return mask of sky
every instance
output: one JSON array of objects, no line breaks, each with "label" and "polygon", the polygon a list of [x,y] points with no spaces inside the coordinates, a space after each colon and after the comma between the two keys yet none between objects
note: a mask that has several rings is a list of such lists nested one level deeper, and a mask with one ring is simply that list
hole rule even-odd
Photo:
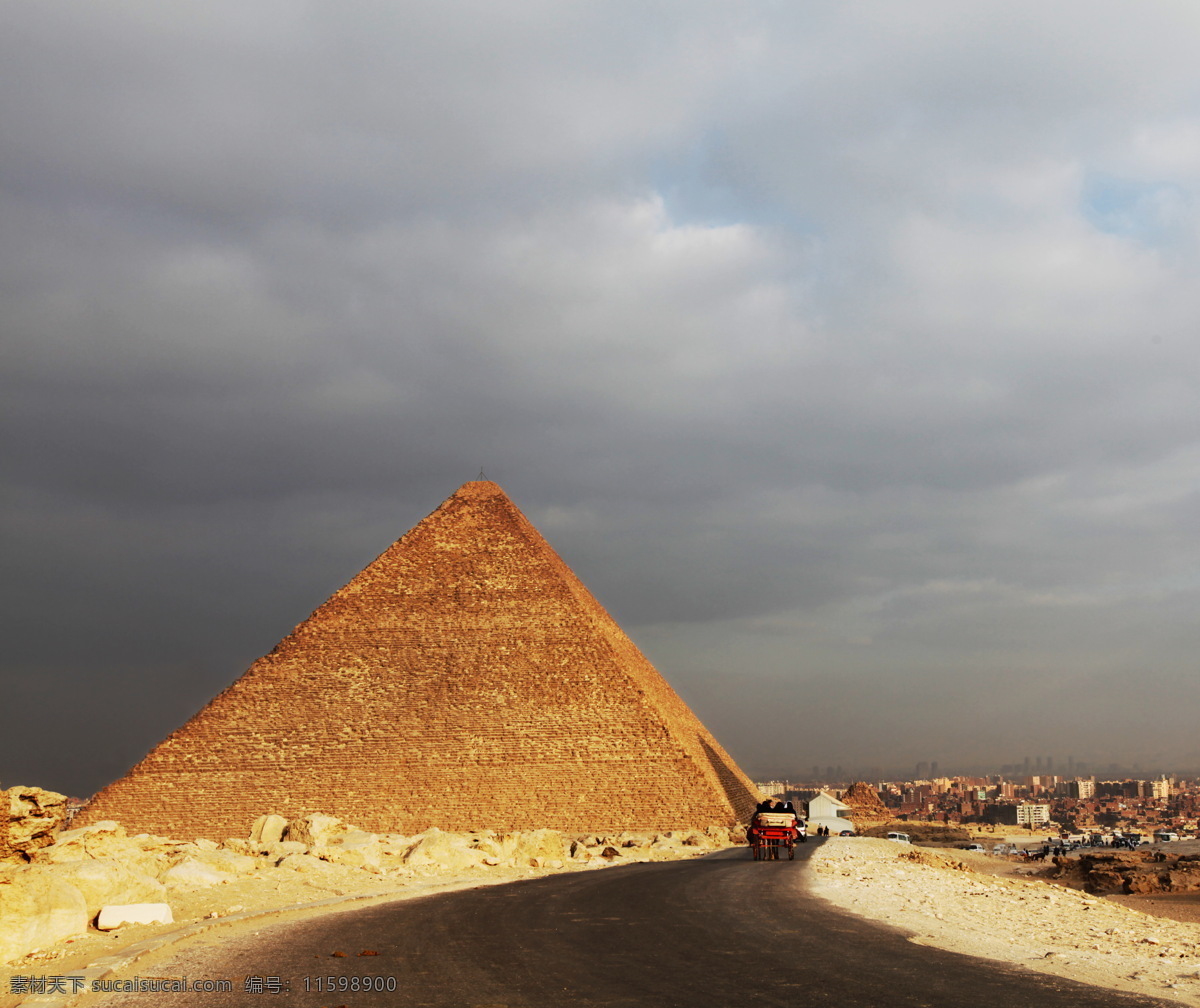
[{"label": "sky", "polygon": [[0,42],[0,526],[3,530],[0,785],[39,785],[83,797],[124,772],[479,469],[502,486],[746,770],[757,779],[833,766],[911,775],[920,760],[952,773],[1036,758],[1181,770],[1200,768],[1200,132],[1200,11],[1191,0],[779,2],[775,0],[440,0],[217,0],[185,5],[146,0],[7,0]]}]

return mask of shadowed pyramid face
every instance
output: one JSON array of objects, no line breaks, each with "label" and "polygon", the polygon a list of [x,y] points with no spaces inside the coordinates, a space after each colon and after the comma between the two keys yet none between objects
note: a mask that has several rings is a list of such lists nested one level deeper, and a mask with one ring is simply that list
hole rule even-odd
[{"label": "shadowed pyramid face", "polygon": [[267,812],[291,817],[324,811],[376,832],[414,833],[435,825],[447,830],[552,828],[571,831],[728,825],[747,817],[757,799],[752,785],[681,700],[496,484],[479,480],[465,485],[326,602],[281,643],[124,777],[99,793],[76,822],[117,819],[131,829],[182,836],[245,836],[254,819]]}]

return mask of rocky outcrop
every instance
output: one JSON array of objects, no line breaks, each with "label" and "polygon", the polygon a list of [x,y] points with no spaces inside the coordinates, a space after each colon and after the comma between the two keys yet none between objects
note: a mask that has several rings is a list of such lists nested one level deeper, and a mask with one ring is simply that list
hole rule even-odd
[{"label": "rocky outcrop", "polygon": [[1100,893],[1118,892],[1128,894],[1200,892],[1200,854],[1171,854],[1160,851],[1085,852],[1078,857],[1058,857],[1054,859],[1056,877],[1080,884],[1089,892]]},{"label": "rocky outcrop", "polygon": [[19,868],[0,868],[0,964],[38,948],[42,948],[86,931],[88,922],[86,899],[80,889],[49,872],[33,870],[26,866]]},{"label": "rocky outcrop", "polygon": [[883,803],[875,789],[865,782],[855,782],[839,799],[850,808],[846,815],[857,827],[860,834],[865,828],[887,823],[892,819],[892,814]]},{"label": "rocky outcrop", "polygon": [[248,838],[229,838],[221,844],[205,839],[188,842],[143,833],[131,837],[120,823],[104,821],[59,834],[55,843],[32,850],[32,863],[0,867],[0,964],[86,931],[107,908],[151,905],[168,908],[173,894],[190,894],[254,876],[273,880],[296,872],[307,876],[306,882],[337,888],[347,871],[404,877],[508,869],[523,874],[531,869],[557,870],[696,856],[731,843],[728,829],[650,833],[625,832],[613,835],[565,835],[555,830],[447,832],[434,827],[414,836],[370,833],[329,815],[313,814],[290,822],[276,814],[257,818]]},{"label": "rocky outcrop", "polygon": [[0,792],[0,863],[28,863],[34,852],[53,843],[66,818],[66,796],[40,788],[16,786]]}]

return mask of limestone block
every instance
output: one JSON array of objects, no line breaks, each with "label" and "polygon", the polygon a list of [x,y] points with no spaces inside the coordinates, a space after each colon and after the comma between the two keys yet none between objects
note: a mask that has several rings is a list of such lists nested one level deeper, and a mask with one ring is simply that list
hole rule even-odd
[{"label": "limestone block", "polygon": [[563,860],[569,856],[564,835],[556,830],[540,829],[517,834],[517,845],[513,855],[518,858],[535,858]]},{"label": "limestone block", "polygon": [[[251,874],[256,870],[258,862],[255,858],[224,850],[211,851],[189,846],[180,852],[173,860],[172,866],[163,873],[161,878],[164,883],[176,885],[209,885],[241,875]],[[218,876],[214,883],[212,875]]]},{"label": "limestone block", "polygon": [[333,816],[317,813],[292,821],[288,824],[285,836],[286,839],[303,843],[309,846],[328,844],[338,835],[353,829],[341,820]]},{"label": "limestone block", "polygon": [[483,852],[470,846],[470,840],[462,835],[449,833],[433,828],[417,838],[404,856],[404,863],[412,867],[434,865],[440,866],[450,869],[462,869],[480,866],[486,856]]},{"label": "limestone block", "polygon": [[331,843],[310,847],[310,853],[332,863],[377,872],[381,870],[381,861],[382,849],[375,835],[357,829],[335,836]]},{"label": "limestone block", "polygon": [[306,845],[297,841],[281,841],[262,846],[262,850],[269,860],[274,859],[275,861],[290,854],[306,853],[310,850]]},{"label": "limestone block", "polygon": [[104,820],[82,828],[62,832],[58,836],[55,843],[38,851],[35,860],[52,863],[107,858],[140,858],[147,850],[137,841],[127,837],[124,827],[114,821]]},{"label": "limestone block", "polygon": [[99,913],[96,925],[99,930],[111,930],[126,924],[165,924],[174,922],[172,911],[167,903],[141,903],[128,905],[109,905],[102,908]]},{"label": "limestone block", "polygon": [[0,792],[0,861],[23,862],[30,860],[33,852],[52,844],[66,817],[66,796],[40,788],[16,786]]},{"label": "limestone block", "polygon": [[288,822],[284,817],[274,814],[262,815],[255,821],[250,831],[249,841],[253,844],[266,846],[280,842],[289,826]]},{"label": "limestone block", "polygon": [[63,939],[86,931],[88,920],[86,900],[79,889],[49,873],[28,867],[0,876],[0,963],[19,958],[36,949],[45,948]]},{"label": "limestone block", "polygon": [[278,868],[291,870],[307,874],[327,874],[335,870],[330,863],[312,855],[303,853],[295,853],[283,857],[278,863]]},{"label": "limestone block", "polygon": [[162,882],[170,889],[188,889],[205,888],[223,883],[233,878],[232,874],[218,871],[209,865],[192,859],[185,859],[166,870],[161,877]]},{"label": "limestone block", "polygon": [[109,904],[128,904],[161,900],[165,894],[165,887],[158,880],[129,863],[110,859],[90,859],[81,861],[36,865],[36,869],[72,885],[82,893],[86,903],[88,920],[94,918],[102,906]]}]

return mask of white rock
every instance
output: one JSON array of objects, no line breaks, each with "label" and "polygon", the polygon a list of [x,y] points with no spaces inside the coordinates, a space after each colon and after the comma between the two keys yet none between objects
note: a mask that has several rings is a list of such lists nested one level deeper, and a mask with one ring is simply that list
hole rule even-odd
[{"label": "white rock", "polygon": [[173,914],[167,903],[141,903],[126,905],[111,905],[103,907],[100,911],[96,925],[99,930],[111,930],[126,924],[173,923]]}]

